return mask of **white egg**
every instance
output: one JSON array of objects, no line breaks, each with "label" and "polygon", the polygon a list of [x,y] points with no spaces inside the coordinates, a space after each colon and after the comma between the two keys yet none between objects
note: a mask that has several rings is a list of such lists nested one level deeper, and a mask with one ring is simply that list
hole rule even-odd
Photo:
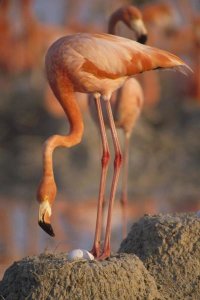
[{"label": "white egg", "polygon": [[82,259],[90,260],[94,260],[94,256],[89,252],[87,250],[81,249],[75,249],[73,250],[67,254],[67,259],[70,261]]}]

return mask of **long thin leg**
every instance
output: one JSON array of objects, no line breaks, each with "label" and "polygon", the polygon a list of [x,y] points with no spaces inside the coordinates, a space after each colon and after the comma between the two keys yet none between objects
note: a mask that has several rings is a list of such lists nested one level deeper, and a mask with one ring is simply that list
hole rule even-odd
[{"label": "long thin leg", "polygon": [[103,151],[102,160],[101,158],[102,166],[100,184],[99,190],[98,205],[97,212],[96,225],[94,242],[93,247],[91,251],[92,252],[94,256],[98,258],[100,255],[100,241],[101,235],[102,223],[103,213],[102,215],[103,207],[105,190],[108,165],[110,155],[108,145],[105,126],[103,118],[102,110],[101,106],[100,97],[98,94],[95,98],[96,106],[97,109],[100,128],[101,137],[102,141]]},{"label": "long thin leg", "polygon": [[128,173],[128,168],[129,154],[129,150],[130,134],[126,132],[125,135],[124,156],[123,154],[123,165],[122,184],[122,192],[120,201],[121,205],[122,217],[122,232],[123,238],[125,238],[127,234],[127,204],[128,206],[127,191]]},{"label": "long thin leg", "polygon": [[122,159],[121,151],[119,142],[115,125],[111,108],[110,101],[106,100],[106,107],[110,125],[115,151],[114,170],[113,178],[112,183],[108,210],[107,221],[105,237],[104,245],[102,255],[101,253],[100,259],[103,259],[110,256],[110,252],[111,248],[110,246],[111,230],[111,223],[113,207],[116,190],[119,177],[120,170]]}]

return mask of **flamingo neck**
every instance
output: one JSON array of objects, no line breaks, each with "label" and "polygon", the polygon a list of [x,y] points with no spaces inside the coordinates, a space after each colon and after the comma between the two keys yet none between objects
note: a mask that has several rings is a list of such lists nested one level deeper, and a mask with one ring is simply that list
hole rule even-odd
[{"label": "flamingo neck", "polygon": [[109,20],[108,27],[108,33],[111,34],[115,35],[116,33],[116,25],[119,21],[123,21],[122,15],[120,11],[116,11],[116,13],[112,14]]},{"label": "flamingo neck", "polygon": [[56,97],[60,103],[68,119],[70,125],[70,129],[68,135],[64,136],[58,135],[54,135],[49,138],[44,145],[44,149],[43,153],[44,157],[44,167],[43,171],[45,175],[53,177],[53,170],[52,155],[55,148],[60,147],[65,147],[69,148],[77,144],[81,141],[83,133],[84,127],[81,112],[76,100],[74,91],[73,86],[71,82],[67,77],[62,74],[57,74],[55,79],[49,78],[49,82],[52,89]]}]

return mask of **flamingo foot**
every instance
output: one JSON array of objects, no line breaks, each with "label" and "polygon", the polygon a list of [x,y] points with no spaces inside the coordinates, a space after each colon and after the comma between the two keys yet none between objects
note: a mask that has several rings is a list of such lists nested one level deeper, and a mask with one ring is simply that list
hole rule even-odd
[{"label": "flamingo foot", "polygon": [[95,244],[90,252],[94,257],[98,259],[100,255],[100,246],[97,246]]},{"label": "flamingo foot", "polygon": [[110,251],[104,251],[98,258],[98,260],[104,260],[110,257]]},{"label": "flamingo foot", "polygon": [[98,260],[104,260],[109,257],[110,257],[111,251],[110,245],[108,244],[109,245],[105,245],[104,248],[103,252],[101,254],[98,258]]}]

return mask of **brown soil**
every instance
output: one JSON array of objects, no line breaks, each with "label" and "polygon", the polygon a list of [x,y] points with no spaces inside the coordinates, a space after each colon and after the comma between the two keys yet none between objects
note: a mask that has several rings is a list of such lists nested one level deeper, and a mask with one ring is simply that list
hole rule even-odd
[{"label": "brown soil", "polygon": [[150,273],[154,278],[161,293],[165,299],[184,300],[189,299],[195,300],[200,299],[200,215],[193,213],[189,214],[160,215],[154,216],[145,216],[132,226],[131,230],[127,237],[122,243],[119,252],[133,253],[136,254],[143,262]]},{"label": "brown soil", "polygon": [[157,290],[155,281],[146,269],[141,261],[135,255],[121,254],[116,255],[107,260],[101,262],[81,260],[74,262],[68,262],[66,258],[66,254],[41,254],[43,255],[32,257],[28,257],[18,262],[15,262],[6,272],[3,279],[0,283],[0,299],[13,300],[35,299],[36,300],[57,300],[78,299],[82,300],[87,299],[140,299],[161,299]]}]

